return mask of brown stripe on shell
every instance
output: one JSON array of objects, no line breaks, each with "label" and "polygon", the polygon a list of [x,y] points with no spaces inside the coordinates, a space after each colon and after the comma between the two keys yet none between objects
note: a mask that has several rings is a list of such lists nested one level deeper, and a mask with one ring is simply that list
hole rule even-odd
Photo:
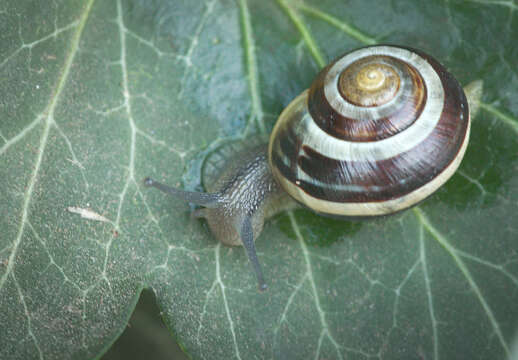
[{"label": "brown stripe on shell", "polygon": [[[414,123],[423,110],[426,100],[427,94],[426,87],[418,71],[411,65],[405,64],[405,69],[409,72],[409,76],[412,80],[412,86],[413,92],[411,98],[407,98],[402,104],[402,106],[398,108],[389,116],[367,121],[359,121],[342,115],[333,109],[326,97],[324,91],[324,84],[327,73],[334,64],[334,62],[325,68],[318,74],[309,91],[308,104],[308,108],[316,124],[324,131],[330,135],[343,140],[360,142],[373,141],[384,139],[394,135],[402,131]],[[401,60],[387,56],[382,57],[401,62]]]},{"label": "brown stripe on shell", "polygon": [[353,185],[350,190],[339,190],[297,179],[297,185],[308,194],[316,198],[336,202],[373,202],[394,199],[407,194],[423,186],[450,165],[457,155],[467,134],[469,118],[469,112],[466,98],[462,89],[456,80],[443,67],[430,57],[425,57],[438,73],[446,93],[444,107],[439,122],[433,132],[420,144],[407,152],[391,158],[371,163],[367,162],[349,162],[331,159],[306,146],[303,146],[304,154],[298,157],[298,164],[304,172],[319,182],[334,185]]},{"label": "brown stripe on shell", "polygon": [[[301,142],[292,128],[286,127],[279,131],[278,136],[283,141],[276,142],[280,148],[272,152],[272,163],[276,166],[286,179],[294,183],[296,182],[295,173],[296,175],[297,162],[292,160],[297,158],[300,152]],[[286,160],[290,163],[285,164],[279,153],[284,155]]]},{"label": "brown stripe on shell", "polygon": [[[274,165],[279,171],[285,179],[295,184],[297,181],[295,174],[291,168],[291,166],[289,165],[284,164],[281,157],[280,156],[277,152],[273,152],[271,155],[271,160]],[[295,164],[297,163],[292,163]]]}]

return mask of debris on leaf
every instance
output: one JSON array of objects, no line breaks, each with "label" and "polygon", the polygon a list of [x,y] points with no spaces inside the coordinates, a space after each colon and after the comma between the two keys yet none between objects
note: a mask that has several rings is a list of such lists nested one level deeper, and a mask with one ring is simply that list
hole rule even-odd
[{"label": "debris on leaf", "polygon": [[105,217],[89,209],[87,209],[76,207],[68,207],[67,210],[72,213],[75,213],[81,215],[81,217],[86,219],[104,222],[112,223],[112,221],[111,221]]}]

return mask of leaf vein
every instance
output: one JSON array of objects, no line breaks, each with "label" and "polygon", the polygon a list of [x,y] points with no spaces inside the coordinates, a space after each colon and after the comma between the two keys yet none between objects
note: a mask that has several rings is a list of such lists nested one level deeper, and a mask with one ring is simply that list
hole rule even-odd
[{"label": "leaf vein", "polygon": [[45,117],[45,125],[41,137],[36,160],[23,201],[21,219],[17,235],[14,241],[11,254],[10,254],[6,271],[0,279],[0,291],[2,290],[8,276],[13,270],[18,249],[22,239],[29,214],[29,208],[32,196],[37,180],[39,172],[43,160],[43,156],[47,144],[50,128],[54,121],[54,112],[69,75],[75,56],[78,52],[80,39],[94,0],[90,0],[87,4],[84,10],[75,33],[71,41],[70,47],[65,60],[63,71],[57,82],[55,92],[49,100],[49,103],[42,117]]},{"label": "leaf vein", "polygon": [[500,272],[512,281],[514,285],[518,287],[518,278],[510,272],[505,269],[505,266],[511,263],[518,263],[518,258],[513,259],[515,260],[510,260],[502,264],[494,264],[488,261],[459,250],[456,250],[459,255],[474,262],[478,263]]},{"label": "leaf vein", "polygon": [[457,173],[461,176],[463,177],[469,182],[477,187],[481,193],[482,197],[486,197],[488,194],[484,187],[483,186],[478,179],[473,178],[465,173],[464,171],[460,170],[458,170]]},{"label": "leaf vein", "polygon": [[264,122],[264,114],[262,106],[262,102],[260,92],[260,87],[256,53],[255,41],[248,7],[247,0],[239,0],[239,3],[243,36],[243,41],[245,49],[245,54],[249,87],[252,103],[252,112],[249,120],[249,124],[256,120],[260,132],[263,137],[268,136]]},{"label": "leaf vein", "polygon": [[274,337],[276,343],[279,339],[278,334],[278,333],[281,327],[284,323],[288,323],[288,317],[287,315],[295,297],[301,289],[304,283],[307,279],[307,274],[303,274],[305,275],[300,278],[300,280],[291,293],[287,301],[281,314],[280,319],[275,329],[274,330]]},{"label": "leaf vein", "polygon": [[468,2],[476,3],[489,6],[499,6],[508,7],[511,11],[518,10],[518,6],[515,2],[514,0],[498,0],[494,1],[476,0],[468,0]]},{"label": "leaf vein", "polygon": [[241,360],[241,358],[236,335],[234,327],[234,323],[231,315],[230,310],[226,296],[225,288],[226,288],[223,282],[221,277],[220,266],[220,259],[221,243],[218,243],[214,249],[215,253],[216,273],[216,280],[219,285],[221,289],[223,302],[227,319],[228,320],[232,337],[234,350],[236,355],[237,359]]},{"label": "leaf vein", "polygon": [[0,157],[4,153],[12,146],[21,140],[35,127],[44,119],[44,118],[45,117],[40,115],[35,118],[29,125],[24,128],[17,134],[11,138],[5,141],[5,143],[0,149]]},{"label": "leaf vein", "polygon": [[346,22],[342,21],[335,17],[314,7],[308,5],[303,2],[297,2],[295,6],[296,6],[301,10],[306,13],[324,21],[337,28],[341,30],[348,35],[353,38],[367,45],[373,45],[377,43],[376,39],[369,36],[363,33]]},{"label": "leaf vein", "polygon": [[489,104],[484,103],[480,102],[480,108],[488,112],[493,115],[507,125],[510,126],[513,131],[517,134],[518,134],[518,119],[517,119],[506,114],[501,111],[495,107]]},{"label": "leaf vein", "polygon": [[433,343],[434,355],[434,359],[439,360],[439,345],[438,326],[438,322],[435,314],[432,291],[431,286],[430,277],[428,273],[428,268],[425,245],[424,242],[424,232],[423,225],[421,222],[419,229],[420,260],[421,264],[428,302],[428,309],[430,317],[432,323]]},{"label": "leaf vein", "polygon": [[71,142],[68,137],[58,124],[58,123],[54,121],[53,124],[54,126],[57,130],[60,135],[64,140],[72,157],[72,159],[70,162],[78,167],[81,173],[85,187],[85,192],[88,192],[89,187],[89,183],[86,176],[84,169],[86,169],[84,167],[78,159],[74,150]]},{"label": "leaf vein", "polygon": [[185,84],[187,77],[189,73],[189,69],[193,67],[192,55],[198,44],[200,35],[210,14],[213,12],[216,0],[211,1],[206,3],[206,8],[196,29],[191,39],[189,46],[185,55],[178,55],[177,58],[181,60],[186,65],[186,70],[182,78],[181,82],[182,86],[181,90],[178,95],[179,99],[183,96],[183,92],[184,88],[183,84]]},{"label": "leaf vein", "polygon": [[462,259],[459,255],[458,251],[449,243],[448,239],[443,236],[431,223],[423,212],[418,208],[414,208],[413,210],[417,218],[425,228],[453,258],[458,268],[460,269],[480,303],[500,343],[506,354],[506,358],[511,356],[509,348],[506,342],[501,329],[489,305],[486,301],[482,293]]},{"label": "leaf vein", "polygon": [[20,47],[7,56],[0,64],[1,69],[10,59],[14,57],[24,49],[29,49],[31,52],[33,47],[41,43],[50,39],[55,39],[58,35],[75,27],[81,22],[77,20],[61,28],[57,28],[50,34],[46,35],[39,39],[29,43],[25,43],[22,38],[22,43]]},{"label": "leaf vein", "polygon": [[13,279],[15,286],[17,290],[20,301],[24,310],[24,313],[27,319],[27,323],[28,335],[32,340],[38,352],[39,359],[42,360],[44,359],[43,354],[38,341],[32,329],[31,315],[28,308],[21,288],[15,276],[14,271],[11,275]]},{"label": "leaf vein", "polygon": [[292,21],[300,33],[309,50],[315,61],[321,68],[325,66],[326,62],[322,53],[313,37],[305,24],[302,20],[298,13],[284,0],[277,0],[281,8],[286,12],[288,16]]},{"label": "leaf vein", "polygon": [[[318,312],[322,330],[329,339],[335,348],[338,356],[340,359],[344,359],[340,350],[341,346],[337,343],[332,334],[329,330],[329,327],[326,319],[326,315],[321,305],[320,300],[316,286],[315,280],[313,276],[313,271],[310,258],[310,255],[304,240],[297,222],[292,211],[289,211],[288,214],[291,224],[302,251],[306,267],[306,275],[308,279],[311,286],[313,298],[314,298],[315,306]],[[316,357],[318,360],[319,350],[321,348],[318,348],[316,353]]]}]

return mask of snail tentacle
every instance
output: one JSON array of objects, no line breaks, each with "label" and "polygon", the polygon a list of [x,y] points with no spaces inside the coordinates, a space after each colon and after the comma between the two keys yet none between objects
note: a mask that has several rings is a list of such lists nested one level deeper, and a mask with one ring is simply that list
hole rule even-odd
[{"label": "snail tentacle", "polygon": [[258,283],[259,290],[263,291],[267,289],[267,286],[265,282],[260,264],[257,257],[254,239],[252,220],[251,216],[246,215],[242,218],[242,222],[239,231],[242,243],[247,253],[248,258],[256,275]]},{"label": "snail tentacle", "polygon": [[158,189],[163,192],[168,194],[182,199],[185,201],[195,204],[211,208],[217,208],[221,202],[221,195],[217,193],[206,193],[198,192],[186,191],[173,187],[166,185],[147,177],[144,181],[144,185],[148,187],[153,187]]}]

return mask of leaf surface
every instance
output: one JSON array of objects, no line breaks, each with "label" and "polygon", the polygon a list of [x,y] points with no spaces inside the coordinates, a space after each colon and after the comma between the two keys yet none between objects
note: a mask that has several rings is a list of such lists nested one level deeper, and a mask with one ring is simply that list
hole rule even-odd
[{"label": "leaf surface", "polygon": [[[516,217],[518,210],[518,63],[516,3],[487,1],[413,2],[257,0],[161,1],[142,0],[41,2],[7,0],[0,8],[0,100],[0,230],[0,359],[85,359],[101,355],[123,330],[143,287],[153,288],[166,323],[193,359],[367,359],[438,358],[508,359],[518,355],[518,231]],[[442,61],[464,86],[477,78],[485,82],[480,114],[473,120],[470,144],[460,170],[444,187],[418,207],[394,216],[366,222],[346,222],[319,217],[304,209],[278,215],[268,222],[256,245],[270,290],[260,294],[243,249],[218,245],[203,222],[190,219],[191,207],[143,187],[142,179],[150,174],[166,183],[200,191],[203,162],[224,144],[249,137],[266,137],[281,110],[311,83],[312,78],[328,61],[353,48],[381,42],[401,44],[422,49]]]}]

